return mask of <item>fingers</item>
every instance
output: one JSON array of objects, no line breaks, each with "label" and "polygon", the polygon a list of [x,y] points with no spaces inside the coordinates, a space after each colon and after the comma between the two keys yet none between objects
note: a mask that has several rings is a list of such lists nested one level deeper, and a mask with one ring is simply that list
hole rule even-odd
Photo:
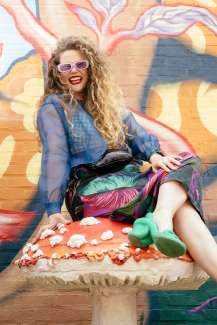
[{"label": "fingers", "polygon": [[174,162],[168,161],[166,163],[167,167],[171,170],[175,170],[178,169],[179,165],[175,164]]},{"label": "fingers", "polygon": [[[174,156],[168,156],[162,157],[162,159],[158,164],[158,169],[159,167],[161,168],[167,172],[170,172],[172,170],[176,170],[182,165],[180,161],[180,157],[176,155],[172,155]],[[153,168],[154,171],[156,171],[156,168]]]},{"label": "fingers", "polygon": [[166,171],[169,172],[170,172],[170,169],[168,168],[166,163],[162,162],[159,164],[160,168],[161,168]]},{"label": "fingers", "polygon": [[58,224],[59,223],[66,224],[70,224],[72,221],[69,220],[64,217],[65,216],[59,215],[60,216],[56,217],[53,219],[50,218],[49,222],[48,224],[41,227],[34,238],[33,239],[32,243],[34,244],[41,236],[44,230],[48,229],[55,230],[57,228]]},{"label": "fingers", "polygon": [[181,165],[180,159],[179,159],[175,157],[167,157],[169,158],[169,162],[170,162],[176,166],[180,167]]}]

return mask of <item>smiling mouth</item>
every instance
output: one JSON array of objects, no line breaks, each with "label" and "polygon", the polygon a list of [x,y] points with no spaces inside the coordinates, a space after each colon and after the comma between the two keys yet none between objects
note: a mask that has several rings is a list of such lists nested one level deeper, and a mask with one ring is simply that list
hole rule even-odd
[{"label": "smiling mouth", "polygon": [[70,83],[70,84],[75,85],[81,83],[82,79],[83,78],[79,76],[76,76],[72,77],[68,79]]}]

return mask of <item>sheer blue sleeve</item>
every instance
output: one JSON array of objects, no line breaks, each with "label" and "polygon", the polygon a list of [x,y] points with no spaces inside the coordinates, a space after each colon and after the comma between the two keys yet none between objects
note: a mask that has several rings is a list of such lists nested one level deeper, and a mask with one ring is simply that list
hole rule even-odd
[{"label": "sheer blue sleeve", "polygon": [[140,159],[144,160],[149,161],[152,154],[158,152],[156,153],[160,153],[160,145],[157,137],[156,136],[145,131],[145,130],[135,119],[132,113],[130,111],[124,119],[124,123],[127,125],[130,136],[126,137],[128,138],[128,144],[130,147],[132,151],[133,156]]},{"label": "sheer blue sleeve", "polygon": [[53,104],[44,104],[40,109],[38,114],[37,123],[40,136],[43,147],[42,160],[41,173],[39,182],[39,186],[48,216],[52,214],[60,212],[63,201],[70,171],[70,157],[67,140],[63,124]]}]

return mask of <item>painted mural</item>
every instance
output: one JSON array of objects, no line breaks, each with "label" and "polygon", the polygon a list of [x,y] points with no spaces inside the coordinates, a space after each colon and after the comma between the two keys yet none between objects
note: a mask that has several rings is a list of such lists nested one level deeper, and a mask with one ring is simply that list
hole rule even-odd
[{"label": "painted mural", "polygon": [[[107,53],[112,72],[123,90],[128,106],[139,112],[138,117],[146,128],[153,130],[159,136],[164,152],[178,152],[189,147],[202,158],[204,173],[204,206],[206,217],[213,234],[217,235],[217,217],[216,206],[217,182],[217,0],[94,0],[0,0],[0,272],[0,284],[4,289],[0,294],[0,316],[6,315],[6,311],[26,288],[26,284],[21,281],[15,281],[16,272],[11,265],[13,259],[27,240],[43,220],[44,209],[41,204],[37,186],[40,169],[41,152],[35,122],[38,101],[43,92],[46,62],[59,37],[72,34],[89,36]],[[217,301],[217,287],[211,280],[197,292],[152,292],[147,295],[149,314],[149,318],[142,321],[149,325],[167,324],[172,321],[176,324],[203,324],[205,320],[210,324],[217,324],[217,316],[212,313]],[[13,286],[8,285],[13,278]]]}]

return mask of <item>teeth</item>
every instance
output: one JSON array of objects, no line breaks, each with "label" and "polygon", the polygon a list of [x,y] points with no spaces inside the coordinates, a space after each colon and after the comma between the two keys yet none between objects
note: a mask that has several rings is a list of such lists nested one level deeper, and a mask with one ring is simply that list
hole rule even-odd
[{"label": "teeth", "polygon": [[70,83],[72,83],[72,84],[81,82],[82,78],[80,77],[73,77],[69,78]]},{"label": "teeth", "polygon": [[68,80],[76,81],[81,79],[81,77],[72,77]]}]

